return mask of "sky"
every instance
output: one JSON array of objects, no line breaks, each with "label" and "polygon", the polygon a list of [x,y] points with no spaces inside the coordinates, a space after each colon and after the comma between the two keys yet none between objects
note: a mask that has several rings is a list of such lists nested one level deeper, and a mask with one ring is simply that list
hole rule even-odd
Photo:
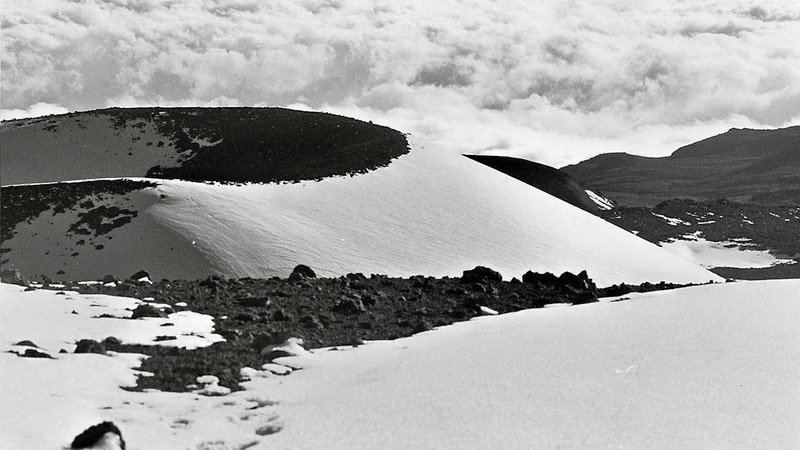
[{"label": "sky", "polygon": [[115,106],[282,106],[341,114],[385,125],[422,137],[452,151],[517,156],[560,167],[605,152],[621,151],[650,156],[668,155],[678,147],[737,127],[772,128],[800,124],[800,2],[793,0],[543,0],[405,0],[163,0],[4,0],[1,20],[0,108],[3,120]]}]

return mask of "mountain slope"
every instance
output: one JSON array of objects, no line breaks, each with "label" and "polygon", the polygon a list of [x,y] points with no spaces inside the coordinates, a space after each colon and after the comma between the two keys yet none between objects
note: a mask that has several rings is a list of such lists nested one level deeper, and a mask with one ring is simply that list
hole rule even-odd
[{"label": "mountain slope", "polygon": [[[720,278],[598,218],[475,161],[412,140],[407,146],[403,137],[402,154],[383,167],[365,172],[366,165],[354,165],[342,168],[350,176],[334,176],[315,181],[257,184],[219,184],[147,178],[137,180],[156,184],[120,192],[99,184],[66,206],[55,203],[17,223],[4,224],[3,258],[4,267],[13,267],[30,276],[42,274],[55,279],[93,279],[110,272],[122,277],[139,269],[148,269],[155,278],[201,278],[215,273],[230,277],[287,275],[296,264],[307,264],[323,275],[340,275],[349,272],[382,273],[393,275],[458,275],[466,268],[488,264],[508,277],[519,276],[527,270],[557,272],[587,270],[598,284],[637,283],[645,281],[704,282]],[[3,204],[3,208],[19,208],[40,189],[60,191],[64,185],[3,187],[3,196],[15,189],[22,205]],[[83,132],[93,135],[105,133],[102,123],[97,130],[88,127]],[[42,170],[54,173],[67,170],[49,166]],[[374,147],[364,145],[359,152],[373,153]],[[315,174],[329,169],[320,165]],[[238,157],[253,155],[242,150]],[[131,183],[111,180],[102,183]]]},{"label": "mountain slope", "polygon": [[0,173],[3,185],[109,177],[142,177],[230,182],[280,182],[361,173],[386,165],[394,158],[408,152],[402,133],[380,126],[332,114],[303,112],[279,108],[112,108],[101,110],[4,122],[0,128],[3,144],[0,155],[3,162]]},{"label": "mountain slope", "polygon": [[465,155],[465,156],[539,189],[564,201],[587,211],[595,211],[599,208],[577,181],[564,172],[549,166],[531,161],[512,157],[485,155]]},{"label": "mountain slope", "polygon": [[651,206],[671,198],[690,198],[698,200],[725,198],[738,201],[755,201],[773,204],[794,204],[800,196],[800,126],[773,130],[733,129],[725,133],[680,148],[668,157],[652,158],[616,153],[600,155],[575,165],[566,166],[561,170],[571,175],[587,187],[601,190],[606,195],[624,206]]}]

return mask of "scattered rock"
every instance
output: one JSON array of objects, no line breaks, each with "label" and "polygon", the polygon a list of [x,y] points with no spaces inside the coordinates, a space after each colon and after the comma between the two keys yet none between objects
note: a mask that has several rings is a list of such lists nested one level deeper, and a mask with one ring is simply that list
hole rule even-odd
[{"label": "scattered rock", "polygon": [[258,435],[263,436],[274,434],[282,430],[282,425],[275,423],[267,424],[260,427],[256,429],[255,433]]},{"label": "scattered rock", "polygon": [[167,314],[161,310],[151,305],[147,304],[140,304],[133,310],[132,319],[137,319],[145,317],[163,318],[167,317]]},{"label": "scattered rock", "polygon": [[276,321],[291,321],[293,320],[293,316],[289,314],[283,309],[282,308],[274,311],[272,315],[272,319]]},{"label": "scattered rock", "polygon": [[433,329],[433,325],[427,320],[426,319],[422,319],[414,326],[413,331],[414,334],[419,333]]},{"label": "scattered rock", "polygon": [[40,348],[38,346],[31,341],[29,340],[22,340],[24,341],[20,341],[12,345],[20,346],[24,346],[36,348]]},{"label": "scattered rock", "polygon": [[120,351],[122,344],[121,340],[113,336],[109,336],[104,339],[102,343],[106,350],[115,351]]},{"label": "scattered rock", "polygon": [[306,315],[301,318],[299,322],[303,327],[311,329],[323,329],[324,325],[316,316],[312,315]]},{"label": "scattered rock", "polygon": [[345,314],[355,314],[360,313],[366,311],[363,303],[360,298],[347,298],[339,300],[334,306],[333,309],[334,312]]},{"label": "scattered rock", "polygon": [[113,275],[109,274],[108,274],[103,277],[102,281],[104,284],[111,283],[115,283],[115,284],[120,282],[120,280]]},{"label": "scattered rock", "polygon": [[553,274],[549,272],[542,274],[529,271],[523,275],[523,282],[530,284],[539,289],[548,290],[565,294],[568,300],[575,304],[585,303],[597,300],[598,290],[585,270],[576,275],[570,272],[564,272],[561,276],[557,277]]},{"label": "scattered rock", "polygon": [[551,289],[558,285],[558,277],[553,274],[549,272],[543,273],[528,271],[522,277],[522,282],[534,285],[535,287],[547,289]]},{"label": "scattered rock", "polygon": [[100,342],[90,339],[82,339],[76,343],[76,348],[74,353],[78,354],[89,353],[102,354],[106,354],[106,348],[104,344]]},{"label": "scattered rock", "polygon": [[25,287],[29,287],[30,282],[23,277],[18,270],[14,269],[4,269],[0,271],[0,280],[6,283],[13,284]]},{"label": "scattered rock", "polygon": [[468,284],[471,283],[477,283],[498,282],[502,281],[502,275],[498,272],[483,266],[477,266],[473,269],[463,271],[463,274],[461,278],[462,283]]},{"label": "scattered rock", "polygon": [[573,303],[584,303],[597,300],[597,289],[585,270],[576,275],[569,272],[565,272],[558,278],[562,288],[563,289],[576,296],[578,301],[573,301]]},{"label": "scattered rock", "polygon": [[138,281],[142,280],[143,279],[150,279],[150,275],[147,271],[143,270],[141,270],[137,272],[128,277],[129,280]]},{"label": "scattered rock", "polygon": [[111,422],[104,422],[90,427],[74,438],[70,447],[72,449],[85,449],[89,448],[104,449],[120,449],[124,450],[126,446],[125,442],[118,427]]},{"label": "scattered rock", "polygon": [[289,277],[289,281],[298,281],[311,278],[316,278],[316,274],[310,267],[306,265],[300,264],[295,267]]},{"label": "scattered rock", "polygon": [[29,358],[31,358],[54,359],[48,354],[32,348],[28,348],[22,353],[17,353],[18,356]]}]

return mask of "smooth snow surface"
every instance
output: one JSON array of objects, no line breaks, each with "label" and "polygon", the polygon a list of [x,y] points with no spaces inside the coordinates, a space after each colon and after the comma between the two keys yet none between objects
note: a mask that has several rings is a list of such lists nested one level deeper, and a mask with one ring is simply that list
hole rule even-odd
[{"label": "smooth snow surface", "polygon": [[[394,341],[372,342],[356,348],[316,350],[297,357],[279,359],[260,370],[245,368],[246,390],[213,398],[197,394],[141,393],[124,391],[117,386],[133,383],[131,367],[139,360],[133,355],[57,355],[58,360],[36,360],[0,353],[4,382],[14,389],[5,390],[0,405],[0,448],[61,448],[87,426],[107,419],[119,424],[129,449],[332,448],[350,449],[479,448],[787,449],[800,447],[800,279],[720,284],[635,295],[630,300],[569,307],[547,308],[481,318]],[[80,329],[58,320],[64,313],[58,308],[38,308],[37,303],[56,301],[44,293],[23,293],[19,287],[2,285],[3,303],[30,302],[33,308],[2,312],[1,342],[4,347],[24,338],[46,342],[45,335],[68,341],[83,335]],[[29,325],[25,331],[8,332],[7,324],[21,320]]]},{"label": "smooth snow surface", "polygon": [[308,264],[320,275],[337,276],[350,272],[377,273],[399,276],[422,274],[436,276],[460,276],[462,271],[479,265],[489,266],[510,278],[532,270],[542,272],[586,271],[600,285],[649,281],[705,282],[722,279],[709,272],[539,190],[467,158],[434,148],[426,148],[412,140],[412,151],[394,161],[390,166],[362,175],[302,183],[235,186],[166,181],[148,193],[167,196],[145,211],[164,228],[172,229],[182,242],[193,242],[196,250],[215,263],[215,271],[238,276],[287,276],[296,264]]},{"label": "smooth snow surface", "polygon": [[272,393],[284,406],[280,412],[287,426],[269,442],[277,448],[497,448],[756,449],[800,448],[800,284],[800,280],[742,282],[632,295],[629,301],[543,309],[475,320],[392,342],[381,342],[342,352],[316,352],[310,356],[281,360],[303,368]]},{"label": "smooth snow surface", "polygon": [[685,235],[683,238],[659,243],[661,247],[689,261],[707,268],[720,267],[753,268],[762,268],[782,264],[794,264],[794,260],[777,258],[765,250],[755,250],[748,248],[746,241],[736,238],[729,241],[713,242],[705,239],[697,234]]}]

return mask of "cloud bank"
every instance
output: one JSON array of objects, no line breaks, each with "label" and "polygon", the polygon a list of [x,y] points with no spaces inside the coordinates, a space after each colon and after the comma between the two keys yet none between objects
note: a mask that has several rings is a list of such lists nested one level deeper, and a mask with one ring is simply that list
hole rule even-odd
[{"label": "cloud bank", "polygon": [[2,5],[2,118],[61,111],[137,105],[274,105],[335,112],[381,123],[431,139],[455,151],[516,155],[558,166],[611,150],[652,155],[665,155],[679,146],[735,127],[774,127],[800,123],[800,4],[778,0],[665,2],[643,0],[568,1],[416,0],[300,0],[296,1],[214,0],[42,0],[35,3],[9,0]]}]

